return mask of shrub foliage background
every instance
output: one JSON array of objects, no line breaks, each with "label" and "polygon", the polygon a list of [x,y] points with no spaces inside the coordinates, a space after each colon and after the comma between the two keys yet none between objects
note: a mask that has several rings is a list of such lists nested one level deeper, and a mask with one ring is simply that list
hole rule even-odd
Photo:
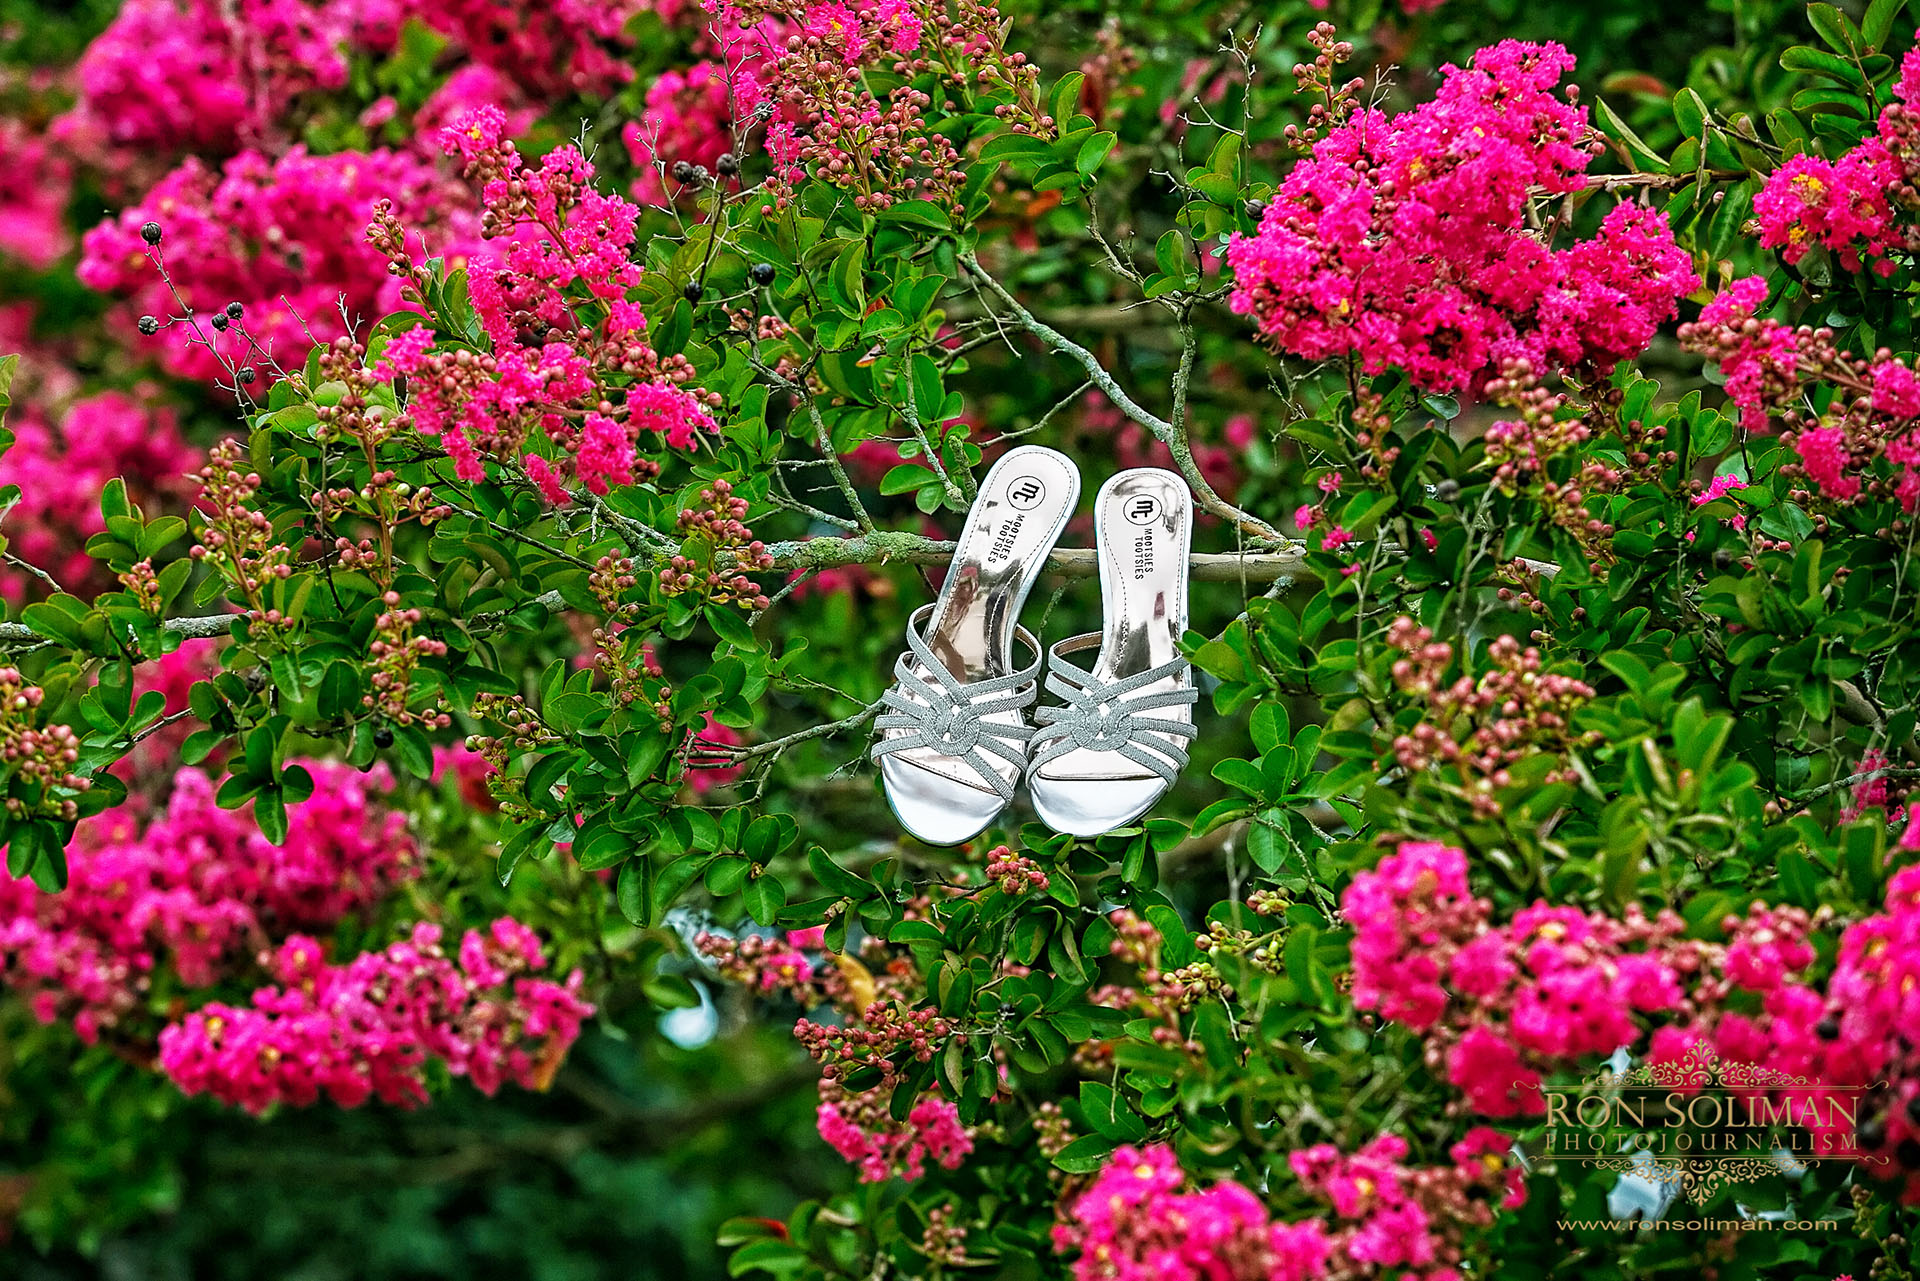
[{"label": "shrub foliage background", "polygon": [[[54,7],[0,0],[0,328],[8,662],[1,676],[9,879],[0,892],[0,1247],[21,1275],[680,1275],[1911,1276],[1909,1189],[1920,1188],[1920,918],[1906,796],[1920,777],[1911,570],[1920,461],[1912,283],[1920,230],[1917,17],[1899,3],[1143,5],[516,3],[150,0]],[[1014,438],[1067,449],[1089,478],[1152,462],[1187,474],[1204,513],[1190,650],[1211,697],[1193,767],[1143,827],[1077,843],[1020,820],[959,851],[903,843],[862,757],[907,614],[932,592],[981,467]],[[1699,1192],[1704,1218],[1761,1210],[1840,1223],[1817,1232],[1600,1229],[1618,1172],[1547,1157],[1534,1082],[1573,1084],[1621,1050],[1656,1064],[1700,1054],[1871,1091],[1859,1124],[1823,1127],[1867,1155]],[[1098,624],[1087,566],[1064,561],[1034,602],[1053,636]]]}]

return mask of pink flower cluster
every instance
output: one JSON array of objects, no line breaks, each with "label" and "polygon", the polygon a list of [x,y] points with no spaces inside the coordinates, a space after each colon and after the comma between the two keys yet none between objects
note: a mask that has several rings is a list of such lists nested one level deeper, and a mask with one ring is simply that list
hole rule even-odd
[{"label": "pink flower cluster", "polygon": [[[423,327],[398,335],[387,345],[378,368],[380,377],[408,376],[408,414],[421,431],[438,436],[462,479],[480,481],[487,461],[518,462],[549,502],[570,502],[566,472],[595,495],[657,475],[659,462],[635,454],[642,436],[681,450],[718,428],[705,408],[718,400],[683,389],[693,372],[683,357],[660,358],[644,340],[645,316],[625,296],[642,274],[634,258],[637,205],[594,189],[595,168],[576,146],[561,147],[530,168],[504,135],[505,117],[497,108],[481,108],[443,131],[441,142],[483,191],[482,230],[504,249],[471,258],[468,281],[472,304],[494,350],[478,359],[465,347],[436,351],[433,330]],[[399,217],[381,209],[369,236],[389,256],[396,278],[414,279],[422,269],[411,261]],[[536,430],[563,453],[558,463],[530,447]]]},{"label": "pink flower cluster", "polygon": [[[1831,329],[1789,325],[1759,316],[1769,292],[1764,278],[1756,276],[1735,281],[1703,308],[1699,321],[1679,326],[1681,344],[1720,365],[1728,395],[1748,432],[1771,432],[1775,418],[1800,461],[1782,469],[1785,476],[1803,478],[1826,501],[1847,507],[1872,500],[1897,502],[1907,514],[1920,507],[1920,436],[1912,428],[1920,416],[1920,373],[1884,348],[1865,358],[1837,349]],[[1831,384],[1839,390],[1822,411],[1812,412],[1801,389],[1815,383]]]},{"label": "pink flower cluster", "polygon": [[[1895,872],[1885,894],[1884,911],[1849,926],[1841,936],[1835,967],[1823,992],[1798,983],[1776,982],[1767,987],[1763,1010],[1752,1016],[1730,1011],[1712,1027],[1711,1043],[1721,1060],[1761,1066],[1753,1078],[1756,1089],[1786,1100],[1815,1139],[1812,1151],[1869,1158],[1864,1168],[1877,1177],[1902,1181],[1904,1202],[1920,1203],[1920,865]],[[1674,1037],[1664,1058],[1680,1059],[1690,1047],[1690,1038]],[[1776,1073],[1818,1085],[1769,1086],[1766,1076]]]},{"label": "pink flower cluster", "polygon": [[1670,1013],[1686,1024],[1733,989],[1768,990],[1813,961],[1806,912],[1759,908],[1724,923],[1732,942],[1723,947],[1685,938],[1686,923],[1669,910],[1651,921],[1632,906],[1622,920],[1538,901],[1505,924],[1494,923],[1489,902],[1471,896],[1463,851],[1438,844],[1405,842],[1373,871],[1357,876],[1342,898],[1342,913],[1356,931],[1352,946],[1354,1004],[1424,1034],[1432,1057],[1477,1113],[1495,1117],[1537,1114],[1546,1106],[1537,1087],[1547,1072],[1637,1043],[1645,1016]]},{"label": "pink flower cluster", "polygon": [[1271,1223],[1266,1208],[1254,1194],[1238,1183],[1227,1179],[1198,1192],[1181,1191],[1187,1179],[1166,1146],[1118,1148],[1088,1188],[1071,1205],[1052,1233],[1056,1250],[1080,1252],[1071,1269],[1075,1281],[1300,1281],[1324,1275],[1333,1248],[1322,1224],[1312,1219],[1299,1224]]},{"label": "pink flower cluster", "polygon": [[1753,202],[1763,246],[1780,249],[1787,263],[1796,264],[1816,247],[1826,247],[1846,270],[1858,272],[1869,258],[1877,275],[1890,276],[1898,264],[1888,255],[1920,249],[1920,225],[1912,220],[1920,210],[1913,183],[1920,177],[1920,117],[1915,111],[1920,94],[1920,49],[1907,53],[1894,93],[1897,100],[1881,112],[1875,133],[1834,161],[1807,152],[1791,157],[1771,174]]},{"label": "pink flower cluster", "polygon": [[862,1183],[883,1182],[895,1176],[911,1182],[924,1176],[928,1159],[949,1170],[958,1168],[974,1148],[972,1133],[960,1122],[956,1105],[933,1094],[918,1100],[904,1122],[893,1120],[888,1111],[888,1095],[877,1090],[851,1095],[833,1081],[823,1079],[820,1085],[821,1100],[816,1113],[817,1131],[842,1158],[858,1167]]},{"label": "pink flower cluster", "polygon": [[417,21],[448,40],[456,53],[471,60],[453,79],[478,68],[492,84],[512,86],[547,103],[579,93],[606,94],[631,79],[631,69],[619,55],[630,19],[651,5],[644,0],[559,0],[534,6],[514,0],[127,0],[106,30],[86,49],[77,68],[79,102],[55,127],[65,145],[116,165],[151,153],[169,157],[185,152],[221,155],[300,130],[288,127],[290,111],[304,95],[347,87],[352,54],[389,52],[406,21]]},{"label": "pink flower cluster", "polygon": [[[735,94],[747,97],[747,86],[757,87],[746,72],[738,75],[730,88],[725,64],[702,60],[684,69],[671,69],[663,73],[647,91],[642,119],[628,122],[620,135],[638,172],[633,188],[634,199],[651,204],[665,203],[669,194],[661,170],[679,162],[711,169],[734,145]],[[749,113],[755,102],[748,100],[739,109]]]},{"label": "pink flower cluster", "polygon": [[1461,1239],[1467,1229],[1490,1227],[1494,1217],[1492,1198],[1498,1195],[1504,1208],[1515,1209],[1526,1202],[1522,1169],[1508,1157],[1513,1141],[1490,1127],[1476,1127],[1450,1149],[1451,1166],[1412,1169],[1405,1164],[1409,1145],[1396,1135],[1382,1134],[1350,1156],[1325,1143],[1289,1154],[1290,1168],[1305,1187],[1331,1204],[1335,1219],[1327,1240],[1341,1275],[1393,1278],[1397,1281],[1461,1281]]},{"label": "pink flower cluster", "polygon": [[[173,411],[110,390],[70,403],[56,424],[32,401],[10,424],[16,441],[0,458],[0,484],[19,485],[22,497],[5,518],[11,551],[51,574],[69,592],[112,589],[113,577],[84,551],[87,539],[106,528],[99,506],[102,489],[116,475],[126,480],[130,498],[156,516],[158,509],[184,504],[193,491],[187,475],[199,465],[199,457],[181,436]],[[39,581],[9,567],[0,573],[0,595],[13,602],[45,592]]]},{"label": "pink flower cluster", "polygon": [[246,1008],[212,1003],[160,1032],[159,1066],[189,1096],[204,1093],[257,1114],[276,1104],[308,1107],[324,1096],[341,1107],[357,1107],[373,1099],[408,1108],[428,1101],[424,1071],[435,1060],[490,1095],[505,1081],[544,1090],[594,1008],[580,997],[582,976],[576,969],[563,984],[528,976],[546,966],[538,939],[531,930],[510,918],[500,918],[487,931],[467,930],[454,958],[445,954],[438,925],[421,922],[407,938],[341,965],[329,964],[316,940],[296,935],[281,945],[271,965],[279,986],[262,987]]},{"label": "pink flower cluster", "polygon": [[178,771],[168,808],[143,828],[123,809],[84,822],[69,853],[70,884],[62,893],[45,893],[26,880],[0,879],[0,979],[25,995],[42,1022],[70,1015],[81,1038],[91,1043],[135,1008],[157,972],[170,968],[187,987],[205,987],[288,931],[323,929],[378,900],[411,871],[414,849],[401,814],[380,812],[374,801],[391,784],[384,772],[366,776],[342,764],[308,762],[316,788],[309,800],[289,807],[289,834],[285,846],[273,847],[244,813],[218,807],[208,775],[189,768]]},{"label": "pink flower cluster", "polygon": [[[191,157],[168,175],[137,205],[86,232],[78,276],[89,287],[130,297],[118,320],[131,334],[138,312],[165,319],[178,311],[157,263],[163,257],[169,273],[199,318],[194,326],[164,325],[154,341],[164,367],[185,377],[211,378],[224,374],[222,359],[269,373],[277,362],[297,366],[313,343],[345,332],[342,310],[365,323],[402,307],[401,282],[388,275],[385,255],[366,244],[362,234],[378,199],[390,200],[451,265],[456,265],[477,240],[478,226],[464,192],[428,163],[406,152],[384,150],[315,156],[298,146],[276,160],[250,150],[228,160],[217,172]],[[141,233],[148,220],[160,224],[164,238],[159,247],[148,246]],[[241,318],[218,314],[232,302],[243,304]]]},{"label": "pink flower cluster", "polygon": [[339,89],[348,79],[347,45],[360,28],[359,12],[393,0],[126,0],[107,29],[88,46],[77,67],[79,103],[56,127],[69,144],[103,143],[109,147],[172,154],[184,151],[224,153],[235,149],[243,139],[264,137],[297,95],[311,91]]},{"label": "pink flower cluster", "polygon": [[0,253],[36,270],[45,269],[68,251],[73,240],[65,224],[66,206],[71,194],[71,165],[41,137],[16,120],[0,118]]},{"label": "pink flower cluster", "polygon": [[1553,91],[1574,60],[1560,45],[1508,41],[1477,52],[1469,68],[1448,67],[1436,100],[1394,117],[1363,109],[1330,131],[1292,171],[1267,206],[1257,235],[1233,237],[1227,259],[1238,281],[1230,303],[1277,349],[1317,361],[1353,354],[1370,374],[1398,365],[1423,389],[1472,392],[1507,361],[1527,360],[1538,371],[1603,371],[1642,351],[1698,281],[1662,213],[1621,204],[1607,215],[1593,238],[1556,252],[1528,227],[1527,210],[1535,194],[1577,191],[1598,143],[1590,140],[1585,110]]}]

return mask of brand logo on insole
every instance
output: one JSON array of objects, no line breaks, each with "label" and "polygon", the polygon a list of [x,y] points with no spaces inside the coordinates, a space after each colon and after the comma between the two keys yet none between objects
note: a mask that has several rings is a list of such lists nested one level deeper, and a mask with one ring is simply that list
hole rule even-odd
[{"label": "brand logo on insole", "polygon": [[1161,516],[1162,505],[1159,499],[1153,495],[1142,494],[1130,498],[1125,501],[1123,508],[1124,515],[1131,524],[1138,526],[1149,526]]},{"label": "brand logo on insole", "polygon": [[1017,478],[1011,482],[1007,492],[1010,505],[1018,511],[1031,511],[1043,501],[1046,491],[1044,484],[1037,477],[1026,475]]}]

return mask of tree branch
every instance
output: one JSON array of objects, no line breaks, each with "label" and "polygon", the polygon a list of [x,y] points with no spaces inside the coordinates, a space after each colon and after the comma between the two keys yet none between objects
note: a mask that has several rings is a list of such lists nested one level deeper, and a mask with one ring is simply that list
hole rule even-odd
[{"label": "tree branch", "polygon": [[961,254],[957,261],[1009,309],[1010,317],[1057,352],[1079,363],[1091,381],[1130,419],[1144,427],[1169,448],[1177,467],[1195,494],[1202,509],[1235,525],[1244,533],[1263,542],[1279,544],[1287,542],[1276,528],[1221,498],[1195,465],[1184,431],[1142,407],[1116,381],[1090,350],[1072,341],[1037,318],[969,254]]},{"label": "tree branch", "polygon": [[[765,550],[778,570],[799,571],[894,563],[916,566],[946,566],[951,560],[957,544],[897,531],[876,531],[862,536],[843,538],[825,537],[769,544]],[[1269,582],[1298,575],[1304,569],[1307,550],[1304,544],[1288,543],[1277,549],[1259,552],[1215,554],[1197,553],[1189,557],[1190,578],[1198,582]],[[1054,548],[1045,563],[1047,570],[1074,579],[1097,575],[1097,552],[1091,548]]]}]

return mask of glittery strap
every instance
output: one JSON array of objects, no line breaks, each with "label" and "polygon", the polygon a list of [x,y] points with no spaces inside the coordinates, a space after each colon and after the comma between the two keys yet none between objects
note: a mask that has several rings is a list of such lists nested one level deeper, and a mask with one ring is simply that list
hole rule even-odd
[{"label": "glittery strap", "polygon": [[909,651],[899,657],[895,667],[896,684],[881,696],[887,710],[874,722],[880,731],[898,731],[887,735],[872,748],[872,759],[921,748],[966,763],[1002,800],[1012,800],[1015,786],[993,768],[993,756],[1013,766],[1016,776],[1027,762],[1024,747],[1035,731],[1023,722],[1009,725],[986,721],[988,715],[1023,709],[1036,701],[1041,648],[1030,632],[1016,625],[1013,635],[1035,657],[1030,665],[1004,675],[971,682],[957,680],[924,639],[923,630],[935,607],[929,604],[914,611],[905,633]]},{"label": "glittery strap", "polygon": [[[1197,727],[1188,721],[1142,714],[1198,702],[1199,693],[1191,684],[1178,684],[1172,689],[1147,692],[1152,685],[1183,675],[1191,665],[1183,656],[1116,681],[1105,681],[1067,660],[1063,655],[1100,646],[1101,634],[1091,633],[1058,643],[1048,654],[1047,690],[1065,700],[1065,705],[1040,707],[1035,716],[1043,727],[1034,733],[1033,772],[1076,749],[1117,753],[1171,784],[1189,759],[1183,741],[1197,736]],[[1142,741],[1149,733],[1166,737]]]}]

